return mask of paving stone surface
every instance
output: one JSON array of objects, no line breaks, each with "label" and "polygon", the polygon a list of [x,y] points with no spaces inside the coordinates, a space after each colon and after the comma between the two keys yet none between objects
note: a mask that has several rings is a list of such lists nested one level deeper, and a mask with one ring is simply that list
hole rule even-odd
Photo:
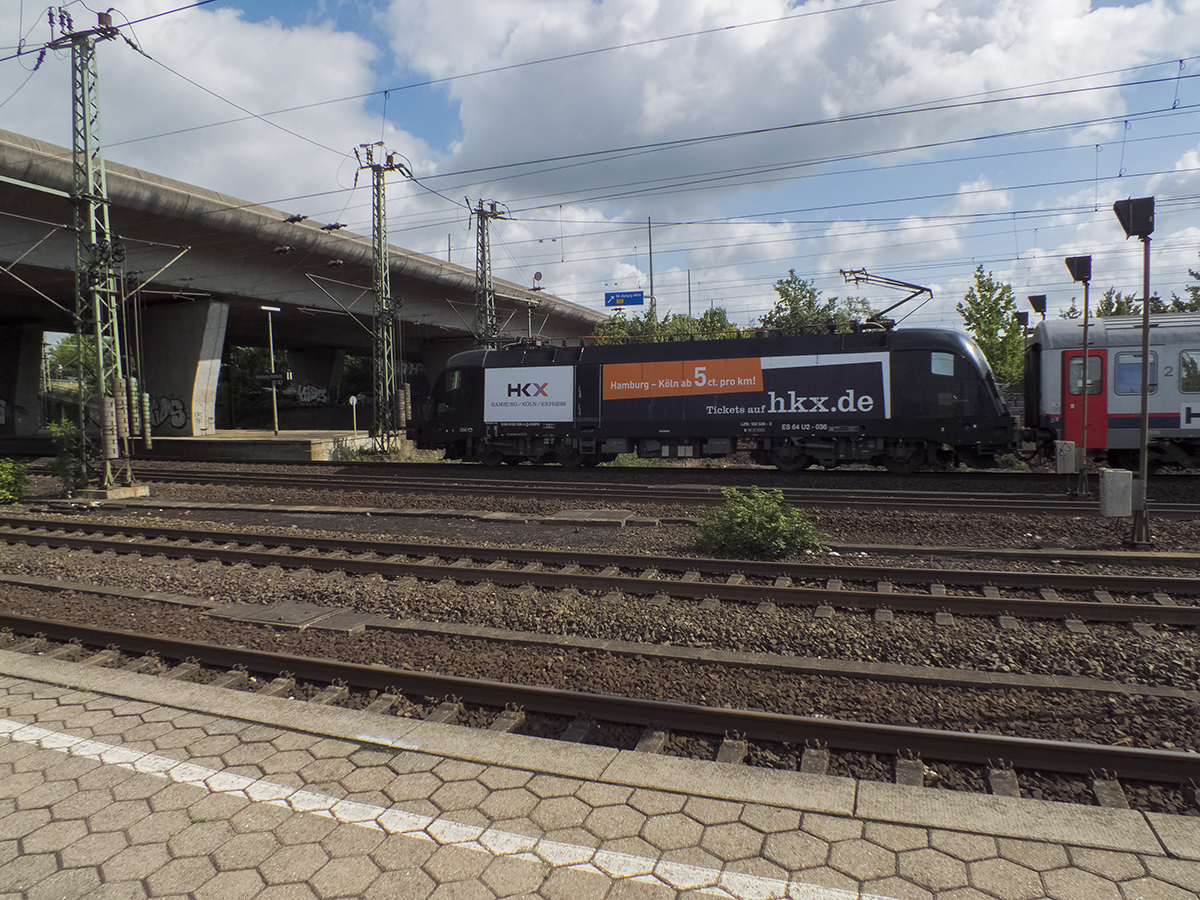
[{"label": "paving stone surface", "polygon": [[[197,709],[179,709],[169,687],[158,700],[122,696],[28,676],[24,661],[0,650],[0,898],[186,898],[190,900],[264,900],[542,898],[549,900],[668,900],[685,897],[753,900],[1142,900],[1200,897],[1200,861],[1170,847],[1186,845],[1196,823],[1116,818],[1112,835],[1089,844],[1041,839],[1047,817],[1070,815],[1056,804],[1018,800],[1002,829],[950,810],[935,824],[913,824],[913,815],[868,819],[855,808],[841,815],[807,809],[802,802],[764,803],[708,777],[698,763],[686,790],[673,783],[656,788],[567,775],[582,768],[564,760],[561,747],[521,765],[495,762],[489,750],[465,758],[424,750],[416,739],[395,747],[371,739],[369,727],[293,729],[229,715],[228,690],[207,688],[217,698]],[[1145,842],[1156,833],[1170,835],[1156,850]],[[1119,837],[1133,823],[1128,848]],[[246,700],[247,717],[259,707]]]}]

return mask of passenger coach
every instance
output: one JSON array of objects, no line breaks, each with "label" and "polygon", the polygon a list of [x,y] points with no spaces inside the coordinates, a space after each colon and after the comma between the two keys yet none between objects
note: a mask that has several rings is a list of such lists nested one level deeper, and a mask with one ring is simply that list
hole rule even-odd
[{"label": "passenger coach", "polygon": [[[1096,317],[1090,322],[1087,367],[1087,450],[1102,452],[1111,464],[1136,470],[1140,445],[1142,370],[1142,316]],[[1150,316],[1149,389],[1149,419],[1150,461],[1155,464],[1172,463],[1187,467],[1200,466],[1200,314],[1164,314]],[[1066,440],[1081,445],[1084,436],[1083,405],[1084,376],[1083,321],[1059,319],[1039,323],[1028,341],[1026,353],[1026,425],[1037,428],[1040,440]]]}]

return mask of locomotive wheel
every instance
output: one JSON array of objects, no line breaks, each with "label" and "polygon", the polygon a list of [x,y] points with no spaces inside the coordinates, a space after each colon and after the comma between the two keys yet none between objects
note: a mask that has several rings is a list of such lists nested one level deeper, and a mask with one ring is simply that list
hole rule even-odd
[{"label": "locomotive wheel", "polygon": [[771,464],[781,471],[802,471],[813,465],[814,460],[811,456],[801,453],[795,453],[787,457],[773,450],[768,453]]},{"label": "locomotive wheel", "polygon": [[504,460],[504,456],[501,451],[492,449],[481,449],[476,453],[476,457],[480,464],[487,467],[493,467],[498,466]]},{"label": "locomotive wheel", "polygon": [[882,464],[888,471],[894,474],[911,474],[923,465],[926,459],[926,454],[923,448],[912,448],[906,455],[898,456],[886,456],[882,458]]},{"label": "locomotive wheel", "polygon": [[584,457],[576,450],[573,449],[560,451],[557,455],[556,458],[560,465],[565,468],[574,468],[578,467],[584,463]]}]

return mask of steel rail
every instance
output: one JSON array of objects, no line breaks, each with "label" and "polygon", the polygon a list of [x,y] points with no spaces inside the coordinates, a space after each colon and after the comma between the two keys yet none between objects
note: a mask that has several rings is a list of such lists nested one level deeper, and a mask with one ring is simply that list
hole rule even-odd
[{"label": "steel rail", "polygon": [[[140,482],[231,486],[252,484],[308,490],[360,490],[384,493],[419,493],[453,496],[510,496],[515,493],[535,497],[542,495],[558,500],[603,501],[620,503],[702,505],[721,502],[721,485],[613,485],[596,483],[495,480],[468,481],[462,478],[432,481],[402,480],[396,476],[314,478],[309,476],[274,473],[199,473],[192,471],[173,473],[150,470],[138,474]],[[1099,516],[1097,502],[1043,494],[964,494],[959,491],[937,493],[915,490],[848,490],[836,488],[781,487],[785,501],[795,506],[828,509],[888,509],[923,512],[967,511],[988,514],[1028,514],[1032,512],[1079,516]],[[1170,518],[1192,518],[1200,515],[1200,505],[1154,502],[1155,515]]]},{"label": "steel rail", "polygon": [[19,542],[121,554],[160,555],[175,559],[214,560],[231,565],[239,563],[316,571],[440,580],[445,579],[469,583],[491,583],[508,587],[531,586],[550,589],[573,588],[644,596],[663,593],[676,598],[692,600],[716,599],[725,602],[803,606],[827,605],[845,608],[871,609],[882,608],[910,612],[954,611],[967,615],[1014,615],[1029,618],[1057,618],[1124,623],[1134,621],[1189,627],[1200,625],[1200,606],[1168,606],[1140,603],[1110,604],[1076,601],[924,595],[674,580],[630,576],[478,567],[464,565],[292,554],[281,550],[255,551],[217,547],[147,543],[126,539],[77,538],[66,535],[0,531],[0,540],[13,539]]},{"label": "steel rail", "polygon": [[220,645],[30,617],[0,614],[0,625],[22,634],[42,633],[47,639],[66,642],[76,639],[92,646],[116,645],[127,653],[154,653],[180,659],[196,658],[209,667],[244,667],[248,670],[273,674],[285,671],[299,678],[324,683],[340,680],[359,689],[400,692],[426,697],[454,697],[470,703],[501,708],[513,703],[544,713],[711,734],[737,732],[753,739],[802,744],[818,740],[836,749],[892,755],[915,753],[923,758],[984,765],[1001,759],[1014,767],[1075,773],[1108,771],[1122,778],[1167,782],[1185,782],[1200,778],[1200,754],[1171,751],[1066,742],[787,715],[759,711],[690,706],[682,703],[604,695],[363,665]]},{"label": "steel rail", "polygon": [[[718,575],[740,574],[760,578],[829,579],[858,582],[872,581],[899,584],[932,584],[1037,589],[1045,587],[1067,591],[1164,592],[1200,596],[1200,577],[1169,576],[1153,573],[1143,576],[1090,573],[1029,572],[929,568],[907,569],[881,566],[790,563],[698,557],[644,556],[588,551],[490,547],[345,538],[325,538],[259,534],[221,530],[45,520],[25,517],[0,516],[0,527],[77,531],[116,535],[142,534],[149,538],[247,544],[390,555],[431,555],[487,561],[534,562],[578,565],[592,567],[655,568],[661,571]],[[1040,562],[1078,558],[1069,550],[1035,551],[955,550],[980,555],[998,552]],[[938,556],[945,548],[891,548]],[[1133,561],[1164,562],[1150,554],[1134,554]]]}]

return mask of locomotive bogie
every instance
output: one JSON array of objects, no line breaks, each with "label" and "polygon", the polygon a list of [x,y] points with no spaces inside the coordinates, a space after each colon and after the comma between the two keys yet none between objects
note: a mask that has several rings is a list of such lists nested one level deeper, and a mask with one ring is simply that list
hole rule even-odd
[{"label": "locomotive bogie", "polygon": [[419,447],[444,450],[446,457],[493,465],[503,462],[557,462],[565,466],[592,465],[628,452],[647,459],[712,459],[747,450],[753,459],[788,471],[860,461],[907,473],[923,466],[943,466],[967,455],[981,463],[1016,446],[1016,424],[1004,404],[981,352],[965,334],[931,329],[913,331],[628,345],[469,351],[452,358],[434,388],[430,415],[414,432]]}]

